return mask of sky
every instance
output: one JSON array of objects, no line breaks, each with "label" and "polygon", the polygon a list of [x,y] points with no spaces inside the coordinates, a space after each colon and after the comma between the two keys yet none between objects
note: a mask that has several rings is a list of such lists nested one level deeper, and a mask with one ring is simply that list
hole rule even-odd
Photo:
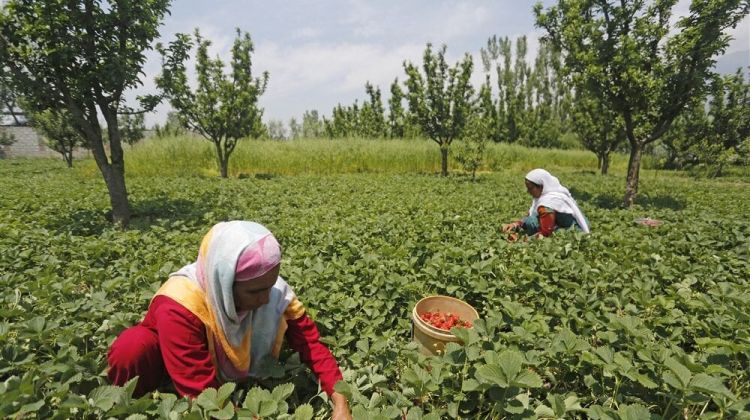
[{"label": "sky", "polygon": [[[477,84],[484,78],[479,51],[493,35],[516,38],[525,34],[529,40],[528,61],[534,60],[542,30],[535,27],[532,9],[535,1],[519,0],[370,0],[292,0],[276,2],[249,0],[173,0],[171,11],[160,31],[162,44],[173,40],[175,33],[191,33],[198,27],[203,37],[212,40],[211,56],[218,55],[228,64],[236,28],[249,32],[254,42],[253,73],[259,75],[264,71],[271,73],[267,90],[259,101],[266,122],[272,119],[288,122],[293,116],[299,121],[304,111],[313,109],[324,115],[329,115],[336,104],[351,105],[356,98],[361,103],[366,97],[364,86],[367,82],[380,87],[385,101],[389,96],[389,88],[394,78],[405,79],[403,64],[405,60],[418,64],[427,43],[447,46],[446,57],[452,65],[468,51],[474,58],[474,78]],[[750,51],[750,18],[746,18],[732,33],[735,38],[727,52]],[[151,51],[145,67],[144,87],[137,93],[155,92],[154,78],[160,70],[161,60],[157,53]],[[166,103],[145,118],[147,126],[163,122],[170,108]],[[688,13],[689,0],[680,0],[675,10],[677,16]],[[556,4],[555,0],[542,0],[544,7]]]},{"label": "sky", "polygon": [[[394,78],[406,79],[402,63],[406,60],[419,65],[426,43],[448,46],[446,57],[452,65],[467,52],[474,57],[474,80],[477,85],[484,79],[479,51],[492,35],[507,36],[514,39],[525,34],[529,40],[528,61],[533,62],[543,31],[535,27],[532,9],[536,0],[316,0],[261,1],[257,0],[173,0],[169,15],[165,18],[158,41],[165,44],[175,39],[174,33],[191,33],[198,27],[203,37],[212,40],[211,56],[220,56],[227,65],[231,58],[230,50],[238,28],[249,33],[255,45],[255,52],[252,57],[254,76],[268,70],[270,74],[269,84],[259,103],[264,109],[264,121],[281,120],[287,123],[292,116],[300,120],[305,110],[316,110],[323,115],[329,115],[336,104],[351,105],[357,98],[361,104],[366,98],[365,82],[381,87],[384,102],[389,96],[389,88]],[[735,39],[727,51],[750,66],[750,16],[731,32]],[[137,94],[156,93],[154,78],[161,69],[161,57],[154,51],[149,51],[144,69],[143,86],[126,96],[132,100]],[[146,116],[146,126],[164,122],[170,107],[165,103]],[[675,16],[686,15],[690,0],[680,0],[675,9]],[[545,7],[555,4],[556,0],[541,0]],[[194,69],[194,63],[190,61],[187,68]]]}]

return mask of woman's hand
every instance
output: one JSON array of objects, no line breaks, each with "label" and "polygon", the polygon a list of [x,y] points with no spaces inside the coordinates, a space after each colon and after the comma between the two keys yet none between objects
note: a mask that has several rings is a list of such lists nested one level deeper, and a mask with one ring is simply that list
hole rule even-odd
[{"label": "woman's hand", "polygon": [[518,223],[516,222],[513,223],[505,224],[502,225],[501,230],[503,233],[507,233],[512,231],[518,227]]},{"label": "woman's hand", "polygon": [[334,405],[332,416],[332,420],[352,420],[352,416],[350,411],[346,397],[344,395],[337,392],[335,392],[331,395],[331,399]]}]

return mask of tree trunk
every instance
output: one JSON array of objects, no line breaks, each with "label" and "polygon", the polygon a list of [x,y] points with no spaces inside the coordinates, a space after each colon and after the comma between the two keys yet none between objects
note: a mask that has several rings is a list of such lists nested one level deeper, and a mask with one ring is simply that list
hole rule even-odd
[{"label": "tree trunk", "polygon": [[603,154],[601,158],[601,168],[600,166],[601,171],[601,175],[607,175],[610,162],[610,157],[608,152],[604,154]]},{"label": "tree trunk", "polygon": [[626,185],[626,190],[624,198],[624,205],[628,207],[632,206],[635,200],[638,191],[639,175],[642,151],[642,144],[639,142],[633,142],[631,145],[631,150],[628,167],[628,171]]},{"label": "tree trunk", "polygon": [[217,140],[211,140],[215,145],[217,153],[217,160],[219,165],[220,173],[221,178],[228,178],[228,153],[223,149],[221,139]]},{"label": "tree trunk", "polygon": [[66,163],[68,168],[72,168],[73,166],[73,161],[72,150],[70,151],[66,151],[62,153],[63,155],[63,157]]},{"label": "tree trunk", "polygon": [[602,156],[601,154],[597,154],[597,169],[601,169],[602,167]]},{"label": "tree trunk", "polygon": [[448,150],[447,146],[441,145],[440,149],[441,151],[441,172],[442,176],[447,176],[448,174]]},{"label": "tree trunk", "polygon": [[110,197],[110,201],[112,208],[113,223],[122,229],[128,228],[131,214],[129,205],[124,173],[124,163],[119,163],[113,163],[110,168],[110,173],[109,177],[105,177]]},{"label": "tree trunk", "polygon": [[226,158],[221,160],[220,166],[221,177],[224,178],[228,178],[228,158],[227,160]]},{"label": "tree trunk", "polygon": [[100,106],[103,115],[108,125],[107,129],[109,134],[110,156],[111,161],[109,178],[105,178],[108,187],[113,214],[113,221],[115,225],[122,229],[126,229],[129,224],[131,214],[129,205],[125,179],[125,169],[124,156],[118,124],[117,115],[115,110]]}]

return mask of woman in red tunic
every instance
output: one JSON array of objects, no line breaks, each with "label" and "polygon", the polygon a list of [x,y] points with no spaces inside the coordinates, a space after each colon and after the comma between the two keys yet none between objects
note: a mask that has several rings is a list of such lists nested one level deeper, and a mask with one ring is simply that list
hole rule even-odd
[{"label": "woman in red tunic", "polygon": [[142,396],[170,379],[179,395],[194,397],[208,387],[217,387],[228,381],[240,382],[255,374],[264,357],[277,357],[284,338],[318,377],[322,388],[331,398],[334,405],[333,419],[351,419],[347,399],[332,389],[342,376],[335,359],[327,347],[320,342],[316,325],[308,316],[291,288],[279,275],[281,249],[274,236],[263,226],[254,222],[233,221],[216,224],[203,239],[197,261],[172,274],[152,299],[147,314],[141,323],[122,332],[112,344],[108,356],[108,377],[115,385],[122,385],[136,376],[140,376],[134,393]]},{"label": "woman in red tunic", "polygon": [[576,228],[586,233],[590,232],[588,221],[581,211],[568,189],[561,184],[558,179],[544,169],[535,169],[526,174],[525,181],[526,189],[533,199],[527,215],[524,219],[502,226],[502,232],[510,233],[509,240],[514,241],[519,239],[519,233],[524,233],[529,236],[549,236],[556,230],[560,228]]}]

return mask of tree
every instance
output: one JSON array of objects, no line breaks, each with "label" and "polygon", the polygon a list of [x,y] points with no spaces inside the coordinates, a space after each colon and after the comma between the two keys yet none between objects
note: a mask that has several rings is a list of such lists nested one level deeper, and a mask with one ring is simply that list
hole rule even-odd
[{"label": "tree", "polygon": [[[18,99],[13,87],[11,78],[10,69],[4,65],[0,65],[0,110],[4,110],[0,114],[0,118],[4,115],[10,115],[13,120],[15,125],[22,125],[22,122],[18,113],[18,104],[17,106]],[[1,54],[0,57],[0,64],[4,61]],[[0,48],[0,55],[2,50]]]},{"label": "tree", "polygon": [[270,120],[267,125],[267,130],[269,138],[273,140],[283,140],[287,138],[287,133],[286,128],[283,121],[279,120]]},{"label": "tree", "polygon": [[182,123],[178,114],[173,111],[168,112],[166,120],[163,127],[161,127],[157,124],[154,129],[156,138],[177,137],[186,134],[186,130]]},{"label": "tree", "polygon": [[86,144],[86,140],[81,134],[80,130],[76,128],[71,115],[66,109],[52,109],[39,112],[34,112],[29,115],[32,127],[46,138],[46,143],[49,148],[61,154],[68,167],[72,169],[73,163],[73,152],[75,148]]},{"label": "tree", "polygon": [[470,118],[464,131],[462,140],[457,147],[456,160],[462,165],[464,169],[472,174],[472,181],[476,180],[476,172],[483,162],[485,152],[488,139],[489,128],[486,119],[477,114],[473,114]]},{"label": "tree", "polygon": [[573,131],[577,134],[585,148],[593,152],[597,156],[598,166],[602,175],[606,175],[608,171],[611,153],[625,142],[625,134],[621,117],[606,107],[600,102],[590,97],[586,96],[585,91],[581,91],[577,93],[572,117],[573,123]]},{"label": "tree", "polygon": [[448,154],[450,146],[453,140],[461,135],[467,119],[471,112],[471,98],[473,94],[473,88],[470,82],[473,66],[471,56],[466,54],[463,60],[457,63],[453,68],[449,68],[445,60],[446,45],[434,54],[431,44],[427,44],[423,57],[423,76],[417,67],[405,61],[404,65],[407,75],[406,85],[408,89],[407,96],[410,110],[416,118],[422,130],[428,137],[439,145],[441,153],[441,172],[443,176],[448,176]]},{"label": "tree", "polygon": [[363,138],[382,138],[386,137],[387,129],[384,107],[382,102],[380,88],[375,87],[368,82],[365,85],[365,90],[370,100],[364,103],[360,112],[360,133]]},{"label": "tree", "polygon": [[[144,53],[158,35],[157,29],[168,7],[169,0],[68,1],[54,0],[40,2],[20,0],[9,0],[0,13],[0,54],[12,75],[13,86],[31,108],[25,111],[38,112],[47,109],[66,109],[73,119],[76,127],[85,138],[108,188],[114,224],[126,228],[131,218],[124,173],[124,157],[117,120],[118,111],[123,103],[123,91],[139,86],[145,57]],[[109,157],[103,143],[103,129],[109,133]],[[156,102],[143,100],[142,104],[152,108]],[[99,116],[106,122],[106,128],[101,127]]]},{"label": "tree", "polygon": [[[0,146],[8,146],[14,144],[17,140],[13,134],[4,130],[0,130]],[[2,151],[0,148],[0,156],[2,155]]]},{"label": "tree", "polygon": [[320,118],[317,110],[304,111],[301,126],[301,134],[302,138],[309,139],[322,138],[325,134],[325,130],[323,121]]},{"label": "tree", "polygon": [[293,116],[289,121],[290,139],[297,139],[301,137],[301,133],[302,129],[301,126]]},{"label": "tree", "polygon": [[404,94],[398,82],[398,78],[396,78],[391,85],[390,89],[391,95],[388,102],[389,106],[389,111],[388,122],[390,137],[393,138],[403,138],[404,136],[406,119],[404,108],[402,104],[404,98]]},{"label": "tree", "polygon": [[660,138],[693,97],[701,95],[707,88],[706,82],[712,75],[713,57],[725,50],[731,38],[723,32],[728,28],[733,27],[750,11],[750,0],[692,0],[689,15],[680,19],[676,26],[678,31],[671,31],[669,22],[676,0],[656,0],[647,4],[641,0],[560,0],[558,5],[544,11],[540,2],[535,5],[536,24],[547,31],[550,40],[567,52],[565,60],[576,87],[584,89],[594,98],[622,117],[630,151],[624,204],[631,207],[637,194],[642,152],[646,146]]},{"label": "tree", "polygon": [[701,166],[706,168],[710,177],[720,176],[727,165],[746,162],[748,158],[748,146],[750,146],[750,84],[745,81],[743,72],[739,70],[736,74],[716,78],[713,82],[707,99],[701,98],[692,102],[686,112],[678,118],[663,137],[662,142],[668,153],[666,165],[672,167],[693,168]]},{"label": "tree", "polygon": [[123,141],[132,147],[135,144],[144,138],[145,125],[144,122],[144,116],[141,112],[136,114],[124,114],[119,118],[118,122],[122,140]]},{"label": "tree", "polygon": [[[253,78],[251,57],[254,47],[249,34],[236,30],[237,36],[232,47],[231,73],[227,75],[224,71],[224,64],[219,58],[213,59],[209,58],[208,51],[211,41],[203,39],[196,28],[193,38],[186,34],[176,34],[176,39],[166,47],[158,43],[156,47],[163,59],[162,73],[156,78],[156,83],[179,115],[183,125],[196,132],[214,144],[222,178],[227,178],[229,159],[239,140],[248,137],[258,137],[265,131],[262,121],[263,109],[258,106],[258,99],[265,91],[269,77],[268,72],[264,72],[261,77]],[[185,63],[194,43],[197,47],[195,68],[197,76],[197,88],[194,93],[188,85]]]}]

